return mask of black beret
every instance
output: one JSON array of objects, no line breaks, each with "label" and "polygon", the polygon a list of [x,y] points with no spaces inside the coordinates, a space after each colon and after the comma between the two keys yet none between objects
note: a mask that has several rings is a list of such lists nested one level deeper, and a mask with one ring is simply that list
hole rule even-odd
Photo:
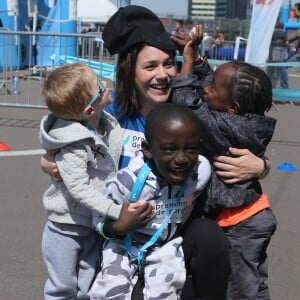
[{"label": "black beret", "polygon": [[126,52],[137,44],[144,43],[148,45],[153,46],[167,52],[177,50],[177,44],[171,40],[170,35],[166,30],[158,17],[151,11],[145,7],[134,5],[130,5],[125,7],[121,7],[108,21],[105,26],[102,36],[105,46],[111,54]]}]

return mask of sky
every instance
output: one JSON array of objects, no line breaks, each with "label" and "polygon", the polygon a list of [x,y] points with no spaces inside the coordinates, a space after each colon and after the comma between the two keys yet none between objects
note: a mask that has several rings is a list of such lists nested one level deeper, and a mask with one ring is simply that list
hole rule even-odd
[{"label": "sky", "polygon": [[179,18],[183,18],[183,19],[187,18],[188,2],[188,0],[131,0],[131,4],[134,5],[139,5],[147,7],[159,16],[163,17],[172,14],[174,17]]},{"label": "sky", "polygon": [[[84,20],[88,21],[88,20],[100,22],[106,22],[111,15],[115,12],[118,5],[119,1],[115,0],[78,0],[77,5],[77,11],[78,17]],[[140,5],[148,8],[160,17],[166,17],[170,15],[174,18],[183,19],[187,19],[187,14],[188,0],[131,0],[131,5]]]},{"label": "sky", "polygon": [[[176,19],[187,19],[188,0],[130,0],[132,5],[139,5],[147,7],[160,17],[166,17],[170,15]],[[122,0],[78,0],[78,16],[84,19],[93,19],[102,22],[106,22],[107,20],[116,10],[117,4]],[[282,5],[286,5],[290,3],[292,5],[300,0],[282,0]]]}]

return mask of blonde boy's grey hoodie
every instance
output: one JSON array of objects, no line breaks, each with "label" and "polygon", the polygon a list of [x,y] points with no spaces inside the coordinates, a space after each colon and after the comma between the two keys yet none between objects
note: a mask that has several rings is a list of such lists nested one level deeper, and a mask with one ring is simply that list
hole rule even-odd
[{"label": "blonde boy's grey hoodie", "polygon": [[110,114],[103,112],[101,119],[106,129],[106,133],[104,137],[97,135],[80,123],[75,121],[69,121],[57,118],[52,113],[42,119],[40,127],[40,142],[45,149],[60,149],[55,156],[58,169],[63,181],[55,181],[51,179],[51,185],[45,192],[43,196],[43,203],[49,220],[54,222],[68,224],[75,224],[85,226],[92,228],[92,213],[94,212],[106,217],[117,219],[121,210],[121,206],[114,203],[114,201],[103,196],[100,192],[100,188],[104,181],[116,172],[118,168],[119,159],[122,147],[122,141],[123,131],[118,123]]}]

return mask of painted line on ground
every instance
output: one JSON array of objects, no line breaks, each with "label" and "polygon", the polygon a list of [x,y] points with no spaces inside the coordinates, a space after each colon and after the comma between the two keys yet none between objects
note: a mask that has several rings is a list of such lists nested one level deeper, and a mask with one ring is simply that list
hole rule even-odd
[{"label": "painted line on ground", "polygon": [[45,154],[45,150],[43,149],[38,149],[36,150],[30,150],[12,151],[0,151],[0,157],[4,157],[19,156],[24,156],[37,155],[41,155]]}]

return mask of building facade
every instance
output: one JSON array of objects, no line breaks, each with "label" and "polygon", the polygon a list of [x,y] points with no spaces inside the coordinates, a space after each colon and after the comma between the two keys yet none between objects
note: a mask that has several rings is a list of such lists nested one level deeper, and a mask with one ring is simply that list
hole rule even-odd
[{"label": "building facade", "polygon": [[189,14],[189,18],[193,19],[194,20],[212,20],[226,18],[226,12],[227,12],[226,8],[227,0],[189,0],[188,10]]},{"label": "building facade", "polygon": [[250,6],[250,0],[189,0],[188,5],[188,14],[190,19],[202,21],[200,20],[207,20],[226,19],[224,18],[230,19],[237,18],[242,20],[247,18],[247,12]]},{"label": "building facade", "polygon": [[236,18],[242,20],[247,19],[251,13],[251,1],[249,0],[227,0],[227,14],[226,16],[228,19],[232,19]]}]

